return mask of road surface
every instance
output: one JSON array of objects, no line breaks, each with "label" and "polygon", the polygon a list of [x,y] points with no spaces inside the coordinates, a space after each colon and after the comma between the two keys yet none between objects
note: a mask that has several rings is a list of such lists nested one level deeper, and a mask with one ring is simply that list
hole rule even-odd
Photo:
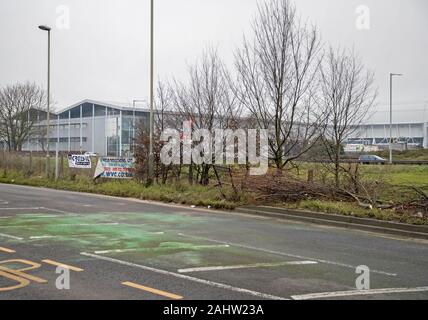
[{"label": "road surface", "polygon": [[[228,300],[243,299],[428,299],[428,242],[288,221],[133,200],[0,184],[0,299],[133,299],[216,299]],[[370,273],[356,274],[358,266],[367,266]],[[357,290],[356,283],[370,285],[370,290]],[[362,280],[361,275],[369,275]]]}]

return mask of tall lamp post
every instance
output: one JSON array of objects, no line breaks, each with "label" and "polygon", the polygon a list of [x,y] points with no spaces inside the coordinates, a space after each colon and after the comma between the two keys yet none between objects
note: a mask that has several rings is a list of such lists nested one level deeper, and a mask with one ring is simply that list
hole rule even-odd
[{"label": "tall lamp post", "polygon": [[150,38],[150,136],[149,157],[148,180],[148,184],[153,184],[154,168],[154,156],[153,152],[154,146],[154,132],[153,134],[154,128],[154,0],[151,0],[151,4],[150,13],[151,17]]},{"label": "tall lamp post", "polygon": [[50,26],[42,25],[38,27],[40,30],[49,32],[48,33],[48,67],[47,73],[48,71],[47,80],[47,130],[46,134],[47,140],[46,149],[47,147],[46,164],[46,173],[47,177],[49,177],[50,169],[50,60],[51,34],[51,30]]},{"label": "tall lamp post", "polygon": [[390,73],[390,134],[389,149],[390,153],[389,158],[389,163],[392,164],[393,164],[393,136],[392,132],[393,122],[393,77],[396,76],[402,76],[402,74]]}]

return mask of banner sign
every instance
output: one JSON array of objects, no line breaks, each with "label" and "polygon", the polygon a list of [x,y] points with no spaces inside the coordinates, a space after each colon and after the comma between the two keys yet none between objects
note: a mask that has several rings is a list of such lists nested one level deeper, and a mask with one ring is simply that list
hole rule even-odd
[{"label": "banner sign", "polygon": [[69,155],[68,158],[69,168],[84,169],[91,169],[92,167],[91,160],[90,156],[82,155]]},{"label": "banner sign", "polygon": [[103,157],[99,159],[94,175],[94,179],[99,178],[122,179],[132,179],[134,176],[134,158],[125,158],[107,157]]}]

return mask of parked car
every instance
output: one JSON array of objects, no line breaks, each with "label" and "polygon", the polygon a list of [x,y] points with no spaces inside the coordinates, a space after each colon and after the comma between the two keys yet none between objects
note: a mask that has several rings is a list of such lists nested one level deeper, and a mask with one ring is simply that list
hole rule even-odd
[{"label": "parked car", "polygon": [[382,164],[382,165],[387,163],[387,160],[381,157],[374,155],[363,155],[359,157],[359,163],[364,164]]}]

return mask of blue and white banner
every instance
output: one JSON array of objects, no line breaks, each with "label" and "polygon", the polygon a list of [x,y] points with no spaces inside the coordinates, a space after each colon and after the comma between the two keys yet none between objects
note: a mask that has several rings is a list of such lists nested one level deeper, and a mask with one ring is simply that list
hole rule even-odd
[{"label": "blue and white banner", "polygon": [[91,159],[90,156],[84,155],[69,155],[68,158],[69,168],[84,169],[91,169],[92,167]]}]

